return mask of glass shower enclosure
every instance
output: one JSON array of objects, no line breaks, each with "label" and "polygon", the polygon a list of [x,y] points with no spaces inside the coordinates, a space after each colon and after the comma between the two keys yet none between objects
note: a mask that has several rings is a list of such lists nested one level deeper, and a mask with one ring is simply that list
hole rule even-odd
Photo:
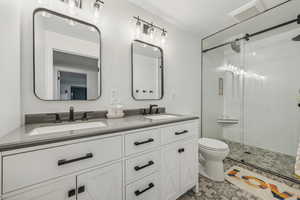
[{"label": "glass shower enclosure", "polygon": [[202,64],[202,137],[215,138],[225,141],[230,146],[230,153],[228,158],[253,166],[283,177],[299,182],[295,174],[295,163],[299,144],[300,130],[300,41],[300,16],[300,1],[295,0],[283,5],[242,23],[206,38],[202,42],[203,49]]}]

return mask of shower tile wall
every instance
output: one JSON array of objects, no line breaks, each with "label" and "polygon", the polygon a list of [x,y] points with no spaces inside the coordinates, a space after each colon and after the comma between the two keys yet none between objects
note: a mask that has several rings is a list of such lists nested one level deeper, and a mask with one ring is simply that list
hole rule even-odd
[{"label": "shower tile wall", "polygon": [[[232,65],[236,67],[243,68],[243,52],[238,53],[232,50],[229,45],[225,47],[209,52],[205,53],[203,60],[204,64],[203,71],[203,82],[204,86],[203,93],[203,101],[204,105],[203,110],[203,136],[206,137],[220,139],[224,139],[242,143],[241,123],[229,126],[221,126],[216,120],[224,117],[238,119],[240,122],[241,116],[242,90],[242,79],[231,72],[223,70],[224,66]],[[223,78],[223,95],[219,95],[219,79]]]}]

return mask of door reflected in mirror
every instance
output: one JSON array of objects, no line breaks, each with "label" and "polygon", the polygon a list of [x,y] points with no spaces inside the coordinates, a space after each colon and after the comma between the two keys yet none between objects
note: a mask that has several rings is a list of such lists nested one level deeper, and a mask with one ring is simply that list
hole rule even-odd
[{"label": "door reflected in mirror", "polygon": [[44,9],[37,9],[34,13],[34,90],[35,94],[39,99],[46,100],[54,100],[58,101],[71,100],[95,100],[99,98],[101,93],[101,80],[100,33],[96,26]]},{"label": "door reflected in mirror", "polygon": [[132,43],[132,95],[135,100],[159,100],[163,98],[164,87],[163,78],[163,70],[164,64],[163,55],[163,51],[160,47],[150,44],[137,40]]}]

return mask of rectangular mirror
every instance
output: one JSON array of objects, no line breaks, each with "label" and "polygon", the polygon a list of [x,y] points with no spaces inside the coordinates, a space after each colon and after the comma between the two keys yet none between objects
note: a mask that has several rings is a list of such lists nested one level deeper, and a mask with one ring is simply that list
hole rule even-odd
[{"label": "rectangular mirror", "polygon": [[42,100],[53,100],[57,101],[72,100],[95,100],[99,98],[101,94],[101,60],[100,32],[97,27],[82,21],[71,18],[55,12],[40,8],[35,11],[33,16],[34,24],[34,92],[37,97]]},{"label": "rectangular mirror", "polygon": [[163,51],[160,47],[147,43],[137,40],[132,43],[131,53],[132,59],[132,95],[135,100],[159,100],[163,98],[164,92],[163,70],[164,66]]}]

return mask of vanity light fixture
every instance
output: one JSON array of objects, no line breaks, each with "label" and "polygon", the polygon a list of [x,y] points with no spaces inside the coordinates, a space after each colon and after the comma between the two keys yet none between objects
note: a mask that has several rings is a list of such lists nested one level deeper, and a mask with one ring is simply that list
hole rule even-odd
[{"label": "vanity light fixture", "polygon": [[136,38],[140,38],[142,31],[142,24],[139,18],[139,16],[136,23],[136,27],[135,36]]},{"label": "vanity light fixture", "polygon": [[138,21],[136,23],[136,28],[135,35],[136,39],[140,39],[141,34],[149,35],[150,41],[151,39],[154,44],[155,42],[155,34],[156,30],[162,31],[161,32],[161,45],[163,46],[166,42],[167,32],[165,29],[158,26],[154,24],[142,19],[138,16],[134,16],[133,18]]},{"label": "vanity light fixture", "polygon": [[163,46],[166,42],[167,32],[163,29],[161,36],[161,43]]},{"label": "vanity light fixture", "polygon": [[[74,15],[76,12],[76,8],[82,8],[82,0],[68,0],[68,5],[69,7],[69,12]],[[67,1],[67,0],[62,0],[65,2]]]},{"label": "vanity light fixture", "polygon": [[149,31],[150,39],[153,40],[154,38],[155,28],[154,30],[153,23],[151,27],[150,27],[148,31]]},{"label": "vanity light fixture", "polygon": [[[94,0],[91,5],[91,9],[92,13],[91,15],[93,19],[97,22],[100,16],[100,13],[101,7],[104,3],[104,1],[100,0]],[[84,0],[59,0],[61,1],[68,4],[69,13],[73,15],[76,14],[76,9],[82,9],[82,1]],[[39,2],[42,1],[46,1],[44,0],[38,0]]]}]

